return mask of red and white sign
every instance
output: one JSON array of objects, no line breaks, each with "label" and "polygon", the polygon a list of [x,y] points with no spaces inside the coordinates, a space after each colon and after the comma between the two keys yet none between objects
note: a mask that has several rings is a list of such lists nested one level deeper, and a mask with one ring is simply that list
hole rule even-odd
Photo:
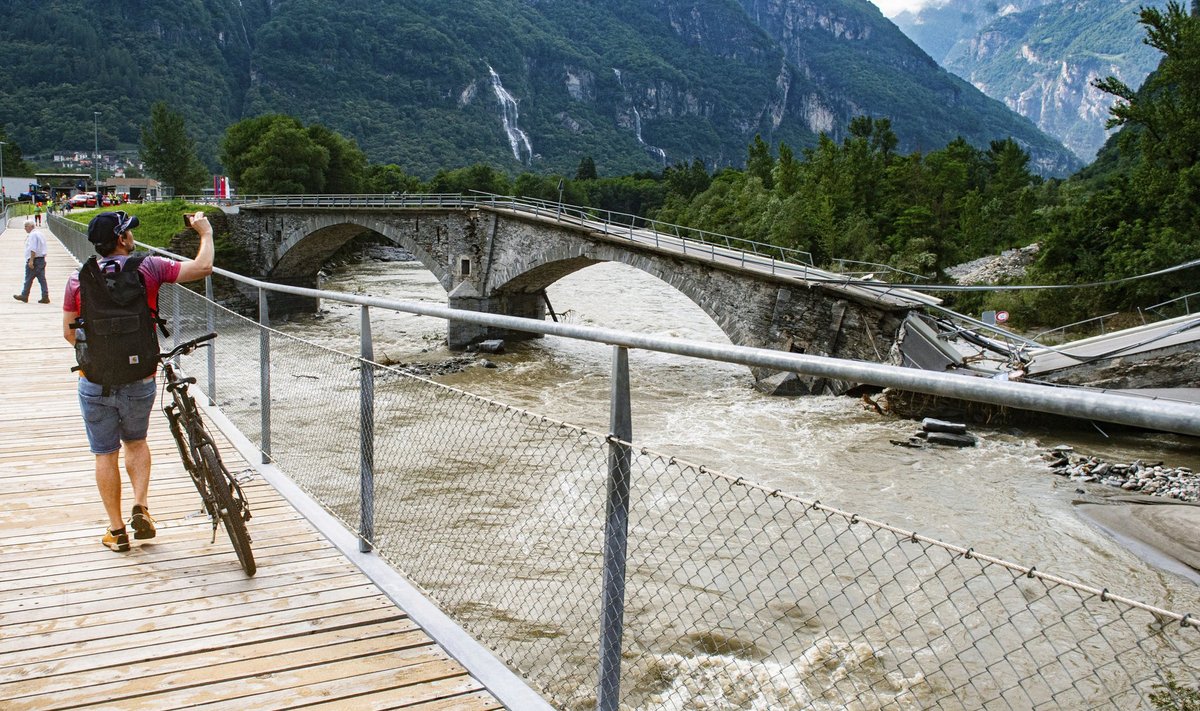
[{"label": "red and white sign", "polygon": [[1001,310],[996,312],[995,319],[997,323],[1005,323],[1009,318],[1009,312]]}]

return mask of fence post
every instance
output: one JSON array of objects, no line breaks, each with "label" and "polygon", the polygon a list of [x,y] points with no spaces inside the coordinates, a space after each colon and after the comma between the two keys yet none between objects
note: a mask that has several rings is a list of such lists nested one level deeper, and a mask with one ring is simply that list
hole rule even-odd
[{"label": "fence post", "polygon": [[360,524],[359,551],[365,553],[372,551],[373,529],[374,493],[374,377],[372,332],[368,306],[361,306],[360,347]]},{"label": "fence post", "polygon": [[270,413],[271,409],[270,394],[270,358],[269,315],[267,293],[265,289],[259,286],[260,365],[260,397],[262,454],[262,463],[269,463],[271,459],[270,454],[271,450]]},{"label": "fence post", "polygon": [[[206,389],[208,396],[209,404],[215,406],[216,402],[216,342],[210,342],[207,351],[208,380]],[[215,332],[214,295],[212,275],[205,277],[206,313],[207,334]]]},{"label": "fence post", "polygon": [[603,585],[601,607],[600,654],[597,711],[617,711],[620,693],[620,669],[622,644],[631,460],[630,447],[612,440],[632,441],[628,349],[614,345],[613,356],[610,416],[610,431],[604,550],[603,555]]},{"label": "fence post", "polygon": [[182,323],[181,312],[181,298],[180,291],[183,288],[177,285],[171,290],[172,296],[172,347],[178,346],[183,340],[180,332]]}]

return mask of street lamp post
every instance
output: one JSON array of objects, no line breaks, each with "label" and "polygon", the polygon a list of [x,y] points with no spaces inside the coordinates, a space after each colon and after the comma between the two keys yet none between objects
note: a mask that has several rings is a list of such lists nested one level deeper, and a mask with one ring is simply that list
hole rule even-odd
[{"label": "street lamp post", "polygon": [[97,205],[99,205],[99,194],[98,171],[99,166],[98,143],[98,117],[102,113],[94,110],[94,152],[93,156],[95,177],[94,184],[97,194]]},{"label": "street lamp post", "polygon": [[3,153],[3,147],[7,143],[0,140],[0,210],[3,210],[7,198],[4,186]]}]

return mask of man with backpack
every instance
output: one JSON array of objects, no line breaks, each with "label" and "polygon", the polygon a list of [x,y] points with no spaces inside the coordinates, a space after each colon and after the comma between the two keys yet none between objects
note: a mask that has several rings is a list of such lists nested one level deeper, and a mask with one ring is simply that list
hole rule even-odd
[{"label": "man with backpack", "polygon": [[195,259],[181,262],[152,255],[133,255],[135,244],[132,229],[138,226],[138,217],[121,211],[99,213],[88,225],[88,237],[99,256],[93,256],[68,280],[64,300],[64,338],[75,346],[79,373],[78,394],[90,448],[95,457],[95,478],[110,523],[101,543],[115,552],[129,551],[130,543],[122,515],[119,455],[124,447],[125,468],[133,490],[134,502],[129,523],[138,541],[156,536],[155,522],[148,509],[151,457],[146,437],[157,388],[155,378],[158,364],[157,309],[160,284],[199,280],[211,274],[213,258],[212,228],[201,211],[192,217],[191,226],[201,238]]}]

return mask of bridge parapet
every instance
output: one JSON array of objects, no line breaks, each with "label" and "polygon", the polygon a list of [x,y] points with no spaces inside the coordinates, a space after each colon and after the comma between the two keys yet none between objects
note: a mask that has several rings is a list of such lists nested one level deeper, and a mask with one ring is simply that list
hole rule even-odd
[{"label": "bridge parapet", "polygon": [[[253,259],[252,269],[263,279],[316,287],[316,273],[335,251],[359,234],[376,234],[412,253],[446,288],[448,305],[458,309],[536,319],[547,317],[546,288],[569,274],[599,262],[617,262],[641,270],[677,289],[700,307],[735,344],[886,363],[906,315],[921,304],[912,295],[837,283],[837,276],[809,266],[722,246],[620,226],[578,215],[571,220],[547,210],[491,200],[440,198],[436,201],[361,201],[344,204],[283,204],[263,202],[243,205],[230,217],[236,239]],[[769,393],[842,393],[850,384],[755,369],[757,385]],[[537,335],[453,321],[447,329],[450,348],[460,349],[487,338],[525,339]]]}]

